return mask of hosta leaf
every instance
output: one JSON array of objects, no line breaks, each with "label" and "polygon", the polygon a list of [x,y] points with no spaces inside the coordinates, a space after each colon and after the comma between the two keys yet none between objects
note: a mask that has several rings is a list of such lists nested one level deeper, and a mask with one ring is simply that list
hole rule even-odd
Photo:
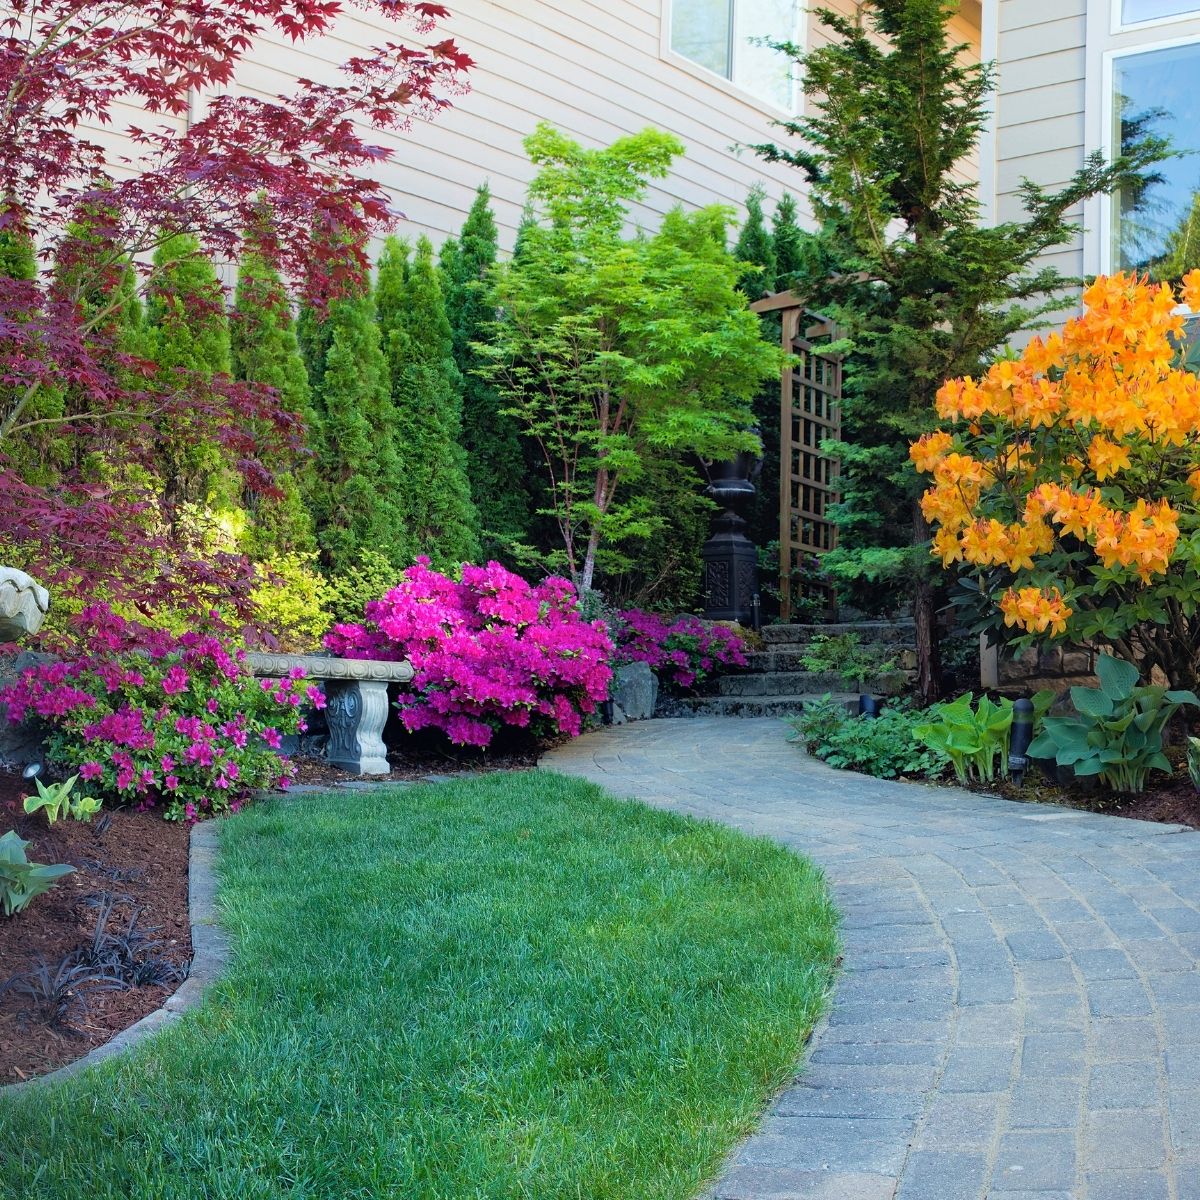
[{"label": "hosta leaf", "polygon": [[1097,657],[1096,671],[1100,681],[1101,689],[1110,699],[1117,700],[1128,696],[1139,680],[1138,670],[1133,664],[1106,654],[1102,654]]},{"label": "hosta leaf", "polygon": [[1084,716],[1095,718],[1102,718],[1110,716],[1113,712],[1113,702],[1111,698],[1100,690],[1076,686],[1070,689],[1071,700],[1077,711]]}]

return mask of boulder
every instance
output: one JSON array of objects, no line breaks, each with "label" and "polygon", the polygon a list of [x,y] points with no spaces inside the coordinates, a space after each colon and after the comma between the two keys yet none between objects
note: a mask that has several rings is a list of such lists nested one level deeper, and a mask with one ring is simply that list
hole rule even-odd
[{"label": "boulder", "polygon": [[657,699],[659,686],[657,678],[647,663],[637,662],[617,668],[612,685],[612,696],[616,708],[620,709],[624,720],[636,720],[647,719],[653,716]]}]

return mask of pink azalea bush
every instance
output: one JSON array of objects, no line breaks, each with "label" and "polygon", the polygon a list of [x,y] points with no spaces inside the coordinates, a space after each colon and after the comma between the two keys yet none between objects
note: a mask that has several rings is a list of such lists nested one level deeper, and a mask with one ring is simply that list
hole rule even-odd
[{"label": "pink azalea bush", "polygon": [[275,753],[284,736],[303,730],[302,705],[324,706],[324,695],[297,669],[285,680],[257,680],[244,665],[244,651],[232,649],[215,635],[191,632],[178,636],[125,620],[102,604],[86,608],[75,621],[71,640],[79,649],[71,658],[30,668],[0,694],[11,722],[33,717],[46,724],[49,759],[77,773],[90,794],[146,806],[163,803],[166,818],[192,820],[228,809],[235,810],[253,790],[273,785],[286,786],[293,769]]},{"label": "pink azalea bush", "polygon": [[681,690],[690,690],[710,675],[726,667],[747,665],[744,640],[735,630],[723,625],[704,622],[692,615],[672,619],[633,608],[619,613],[616,632],[616,661],[618,665],[639,662],[647,663],[663,683]]},{"label": "pink azalea bush", "polygon": [[431,569],[425,557],[405,572],[401,584],[365,607],[366,623],[337,625],[326,638],[326,647],[343,656],[391,660],[409,659],[415,671],[411,692],[403,692],[398,702],[404,726],[410,731],[436,727],[456,744],[486,747],[502,726],[527,729],[539,736],[580,734],[585,716],[607,697],[613,648],[603,622],[587,622],[579,613],[575,589],[566,579],[551,577],[534,586],[493,561],[485,566],[464,566],[460,583]]}]

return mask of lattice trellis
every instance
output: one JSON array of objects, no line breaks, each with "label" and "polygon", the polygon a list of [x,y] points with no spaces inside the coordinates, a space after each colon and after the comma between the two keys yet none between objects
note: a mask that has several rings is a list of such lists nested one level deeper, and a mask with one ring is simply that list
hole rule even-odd
[{"label": "lattice trellis", "polygon": [[783,372],[781,383],[780,564],[781,617],[789,619],[796,587],[806,560],[836,548],[837,528],[827,515],[828,506],[838,500],[838,463],[820,450],[822,442],[840,438],[841,357],[821,350],[838,335],[829,319],[805,309],[794,292],[782,292],[757,302],[750,307],[760,312],[778,311],[782,319],[782,346],[796,357],[796,364]]}]

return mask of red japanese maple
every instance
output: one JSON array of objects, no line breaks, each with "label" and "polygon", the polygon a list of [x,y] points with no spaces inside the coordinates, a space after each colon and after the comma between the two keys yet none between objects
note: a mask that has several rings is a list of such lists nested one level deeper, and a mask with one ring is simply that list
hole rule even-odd
[{"label": "red japanese maple", "polygon": [[[147,556],[160,562],[162,520],[147,514],[154,498],[109,495],[95,485],[59,486],[52,494],[14,479],[2,456],[15,439],[49,423],[84,437],[103,431],[109,452],[136,456],[156,430],[168,427],[172,410],[186,410],[191,436],[210,436],[224,446],[252,486],[270,487],[263,463],[264,429],[286,443],[297,431],[269,390],[179,373],[168,382],[116,346],[105,296],[131,260],[142,288],[149,284],[151,251],[166,237],[187,232],[218,260],[237,261],[249,229],[257,249],[318,305],[364,273],[366,239],[393,219],[385,192],[369,172],[392,152],[367,140],[371,131],[402,128],[415,117],[434,116],[464,84],[470,61],[451,41],[435,39],[443,6],[406,0],[355,0],[355,6],[416,36],[412,47],[390,40],[343,64],[337,85],[298,80],[293,93],[270,101],[227,91],[239,62],[259,37],[279,33],[297,43],[322,36],[349,6],[337,0],[9,0],[0,10],[0,232],[35,241],[41,266],[35,280],[0,278],[0,488],[10,502],[0,507],[0,542],[18,543],[28,568],[54,573],[50,563],[69,559],[74,578],[92,571],[120,583],[119,564]],[[131,105],[146,116],[129,134],[136,152],[118,157],[96,137]],[[50,385],[70,389],[74,403],[48,417],[37,414],[37,396]],[[78,247],[78,222],[87,217],[87,247]]]}]

